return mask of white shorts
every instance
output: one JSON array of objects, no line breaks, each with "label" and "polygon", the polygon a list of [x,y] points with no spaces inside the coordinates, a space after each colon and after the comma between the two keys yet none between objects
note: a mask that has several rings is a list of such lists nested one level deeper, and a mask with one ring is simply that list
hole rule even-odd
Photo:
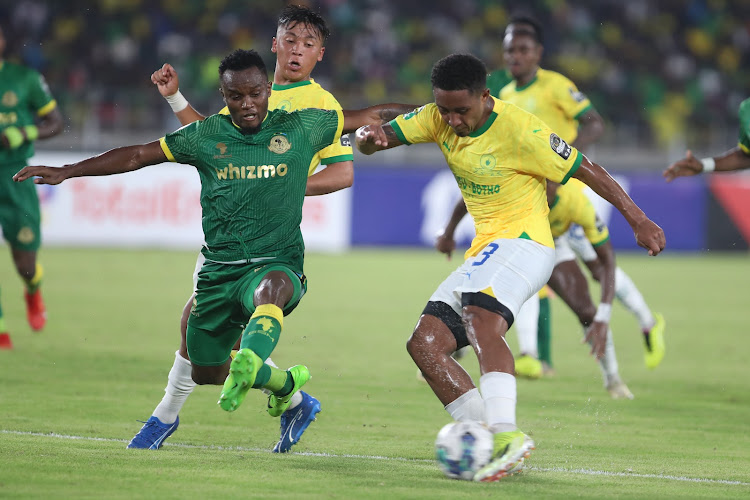
[{"label": "white shorts", "polygon": [[431,297],[429,301],[438,301],[446,303],[460,316],[462,311],[462,293],[482,292],[490,287],[497,301],[504,306],[516,317],[522,305],[547,283],[555,263],[555,250],[530,240],[522,239],[498,239],[489,244],[477,256],[468,259],[445,279]]},{"label": "white shorts", "polygon": [[199,252],[194,271],[193,276],[193,293],[195,293],[197,289],[198,275],[206,259],[202,252]]},{"label": "white shorts", "polygon": [[590,262],[596,260],[598,257],[594,248],[586,236],[582,227],[576,224],[570,226],[570,229],[562,236],[567,238],[569,246],[576,255],[585,262]]}]

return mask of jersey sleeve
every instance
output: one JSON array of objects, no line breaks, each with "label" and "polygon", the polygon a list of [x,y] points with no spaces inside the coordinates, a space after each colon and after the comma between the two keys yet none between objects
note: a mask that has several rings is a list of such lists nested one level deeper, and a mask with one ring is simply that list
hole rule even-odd
[{"label": "jersey sleeve", "polygon": [[55,109],[56,103],[43,76],[35,71],[31,71],[28,76],[29,96],[29,103],[32,109],[36,112],[37,116],[43,116]]},{"label": "jersey sleeve", "polygon": [[[343,134],[338,140],[319,152],[320,164],[327,165],[334,163],[348,161],[353,161],[354,158],[352,146],[348,134]],[[342,110],[342,107],[332,94],[326,92],[323,96],[323,100],[319,108],[329,110]]]},{"label": "jersey sleeve", "polygon": [[172,162],[190,164],[197,156],[196,139],[202,123],[200,120],[184,126],[160,139],[160,145],[168,160]]},{"label": "jersey sleeve", "polygon": [[519,136],[518,170],[534,175],[540,176],[564,185],[574,174],[579,167],[583,159],[583,155],[575,148],[571,146],[553,131],[543,122],[531,114],[527,114],[529,118],[528,126],[522,127]]},{"label": "jersey sleeve", "polygon": [[436,142],[437,130],[437,126],[442,120],[435,104],[431,103],[418,108],[411,112],[397,117],[389,122],[400,141],[404,144],[410,144]]},{"label": "jersey sleeve", "polygon": [[574,83],[561,75],[559,75],[559,81],[555,85],[555,100],[567,117],[577,120],[588,111],[593,108],[592,104],[586,95],[578,90]]},{"label": "jersey sleeve", "polygon": [[606,225],[597,215],[593,205],[586,195],[581,193],[581,202],[573,217],[571,222],[578,224],[583,228],[585,236],[594,247],[602,245],[609,240],[609,233]]},{"label": "jersey sleeve", "polygon": [[316,153],[335,143],[340,141],[343,129],[344,121],[342,109],[334,110],[313,109],[311,108],[297,111],[294,113],[299,113],[306,130],[310,130],[309,139],[311,146]]},{"label": "jersey sleeve", "polygon": [[746,99],[740,104],[739,113],[739,118],[740,126],[738,146],[741,148],[744,153],[750,155],[750,99]]}]

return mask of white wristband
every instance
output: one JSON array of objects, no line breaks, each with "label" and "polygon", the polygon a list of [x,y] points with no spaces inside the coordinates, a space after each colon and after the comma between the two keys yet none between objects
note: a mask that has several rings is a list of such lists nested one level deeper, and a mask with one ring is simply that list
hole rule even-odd
[{"label": "white wristband", "polygon": [[168,102],[172,110],[176,113],[181,111],[185,109],[189,104],[188,102],[181,93],[178,88],[178,90],[176,93],[169,96],[165,96],[166,101]]},{"label": "white wristband", "polygon": [[596,313],[594,317],[594,322],[600,322],[609,323],[611,316],[611,304],[604,303],[600,303],[597,309]]},{"label": "white wristband", "polygon": [[704,173],[711,172],[715,170],[715,161],[713,157],[710,157],[702,159],[700,161],[703,167],[703,171]]}]

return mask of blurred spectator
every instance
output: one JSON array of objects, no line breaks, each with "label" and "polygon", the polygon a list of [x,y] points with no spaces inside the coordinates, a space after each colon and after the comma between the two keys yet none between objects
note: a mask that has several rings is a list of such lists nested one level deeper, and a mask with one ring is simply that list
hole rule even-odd
[{"label": "blurred spectator", "polygon": [[[735,110],[750,88],[750,2],[723,0],[582,0],[512,0],[499,3],[485,0],[328,0],[298,2],[319,8],[332,28],[325,58],[313,75],[347,107],[359,107],[379,101],[426,102],[431,100],[429,72],[433,62],[451,52],[471,52],[484,59],[492,70],[501,64],[501,37],[508,18],[520,10],[537,18],[545,28],[544,67],[569,75],[590,98],[610,124],[608,142],[621,145],[624,138],[640,147],[669,147],[686,140],[698,145],[715,137],[716,131],[736,128]],[[198,109],[208,113],[220,109],[216,69],[219,58],[236,47],[256,48],[273,63],[270,47],[280,3],[239,0],[69,0],[62,2],[18,0],[0,9],[16,35],[10,50],[25,63],[45,73],[69,120],[69,131],[149,129],[158,133],[174,126],[169,110],[149,81],[150,73],[167,61],[178,67],[184,92]]]}]

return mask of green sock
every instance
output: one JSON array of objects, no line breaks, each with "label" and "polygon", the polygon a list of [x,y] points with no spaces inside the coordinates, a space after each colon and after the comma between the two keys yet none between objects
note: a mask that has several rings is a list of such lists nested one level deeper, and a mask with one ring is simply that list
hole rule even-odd
[{"label": "green sock", "polygon": [[240,348],[250,348],[264,361],[269,357],[278,342],[281,333],[283,317],[280,309],[274,305],[266,304],[257,307],[244,330],[242,336]]},{"label": "green sock", "polygon": [[551,357],[551,310],[549,297],[540,298],[540,306],[538,322],[538,348],[539,360],[545,362],[550,366],[552,366]]}]

